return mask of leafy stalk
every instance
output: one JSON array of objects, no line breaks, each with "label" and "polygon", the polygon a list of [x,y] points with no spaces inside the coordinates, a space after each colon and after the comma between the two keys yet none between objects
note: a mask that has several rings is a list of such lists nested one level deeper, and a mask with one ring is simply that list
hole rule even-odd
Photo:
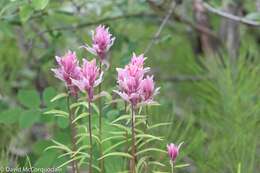
[{"label": "leafy stalk", "polygon": [[146,128],[145,129],[147,130],[149,123],[149,119],[148,115],[149,113],[149,109],[147,105],[144,107],[146,108],[145,113],[146,111]]},{"label": "leafy stalk", "polygon": [[[145,131],[144,129],[146,135],[147,132],[149,123],[148,114],[149,114],[148,111],[148,107],[146,104],[145,109],[146,107],[145,112],[146,112],[145,125]],[[146,164],[144,165],[145,169],[145,173],[149,172],[148,171],[148,164]],[[148,158],[149,160],[149,157]]]},{"label": "leafy stalk", "polygon": [[[101,142],[102,140],[102,103],[101,96],[98,101],[99,113],[99,138]],[[104,173],[104,159],[100,159],[99,162],[100,169],[100,173]],[[102,158],[103,154],[102,143],[99,143],[100,158],[101,156]],[[98,87],[98,92],[100,95],[102,88],[102,83],[100,83],[100,85]],[[99,73],[101,73],[102,63],[100,60],[99,67]]]},{"label": "leafy stalk", "polygon": [[[67,102],[67,108],[69,112],[69,123],[71,131],[71,139],[72,145],[72,149],[75,153],[77,150],[76,139],[77,129],[76,131],[75,121],[73,124],[74,117],[75,119],[75,114],[70,108],[70,98],[68,93]],[[72,172],[75,173],[79,173],[79,170],[77,160],[73,160],[72,163]]]},{"label": "leafy stalk", "polygon": [[89,142],[90,146],[89,151],[90,158],[89,159],[89,171],[87,172],[92,173],[92,164],[93,154],[93,150],[92,135],[92,131],[91,127],[92,129],[91,120],[91,102],[92,101],[88,100],[88,109],[89,111],[88,122],[89,138]]},{"label": "leafy stalk", "polygon": [[131,150],[132,157],[130,167],[131,173],[135,173],[136,171],[135,172],[136,158],[136,153],[135,138],[135,107],[132,103],[131,105],[131,122],[132,138],[132,152]]},{"label": "leafy stalk", "polygon": [[[126,140],[125,149],[125,153],[129,153],[128,152],[129,145],[130,145],[128,141],[129,141],[128,131],[126,129],[125,132],[125,142]],[[125,100],[124,105],[124,112],[126,115],[127,111],[127,103]],[[126,165],[125,165],[127,169],[129,167],[129,163],[130,162],[126,161]]]}]

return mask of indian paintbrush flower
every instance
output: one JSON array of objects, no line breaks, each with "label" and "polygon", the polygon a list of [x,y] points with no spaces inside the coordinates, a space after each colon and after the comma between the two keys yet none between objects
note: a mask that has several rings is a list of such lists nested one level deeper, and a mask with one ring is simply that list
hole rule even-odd
[{"label": "indian paintbrush flower", "polygon": [[144,64],[144,62],[146,59],[143,54],[142,54],[138,56],[137,57],[135,53],[134,52],[131,60],[131,64],[135,65],[142,68]]},{"label": "indian paintbrush flower", "polygon": [[78,87],[82,92],[87,92],[89,101],[92,101],[94,96],[94,87],[98,86],[102,81],[102,77],[103,73],[101,72],[100,74],[99,69],[96,64],[96,60],[94,59],[91,61],[89,61],[85,59],[83,59],[83,65],[80,71],[80,78],[76,80],[72,79],[72,83]]},{"label": "indian paintbrush flower", "polygon": [[155,90],[155,85],[153,80],[153,76],[145,76],[147,77],[143,79],[140,84],[141,96],[143,101],[147,103],[149,103],[153,102],[153,96],[157,94],[159,92],[159,88],[156,88]]},{"label": "indian paintbrush flower", "polygon": [[179,150],[182,144],[181,142],[178,146],[172,143],[167,145],[167,149],[169,157],[172,162],[175,162],[176,159],[179,154]]},{"label": "indian paintbrush flower", "polygon": [[58,64],[58,68],[52,69],[51,70],[55,73],[55,77],[65,82],[65,84],[72,95],[75,96],[77,95],[78,89],[72,82],[72,80],[76,80],[80,79],[80,70],[79,63],[76,57],[76,53],[71,51],[69,51],[62,57],[55,56],[57,57],[55,57]]},{"label": "indian paintbrush flower", "polygon": [[104,62],[106,59],[107,53],[112,45],[113,45],[115,38],[116,37],[112,37],[112,34],[110,34],[108,26],[107,29],[104,25],[100,25],[94,30],[96,31],[92,31],[92,46],[87,45],[82,47],[86,48],[90,53],[91,53],[99,57],[102,62]]},{"label": "indian paintbrush flower", "polygon": [[155,89],[154,84],[153,77],[147,76],[145,78],[145,74],[149,71],[149,68],[143,68],[145,59],[142,55],[137,56],[133,54],[131,61],[128,65],[126,65],[124,69],[118,68],[117,69],[118,75],[117,84],[118,82],[119,91],[115,91],[118,95],[122,97],[125,101],[129,102],[134,105],[136,105],[139,103],[148,103],[152,102],[153,98],[154,95],[157,94],[159,89]]}]

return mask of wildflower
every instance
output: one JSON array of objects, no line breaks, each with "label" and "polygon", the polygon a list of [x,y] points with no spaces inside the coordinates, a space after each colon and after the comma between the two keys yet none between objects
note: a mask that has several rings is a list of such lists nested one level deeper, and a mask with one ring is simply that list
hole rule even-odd
[{"label": "wildflower", "polygon": [[126,65],[124,69],[118,68],[117,69],[118,75],[117,84],[118,82],[119,91],[114,91],[120,96],[124,99],[124,100],[129,102],[134,105],[138,105],[137,104],[142,102],[146,103],[150,103],[153,99],[153,97],[158,91],[158,89],[154,90],[154,86],[153,77],[148,76],[144,79],[145,73],[149,71],[149,68],[143,68],[145,59],[142,55],[137,56],[133,54],[131,61],[128,65]]},{"label": "wildflower", "polygon": [[80,78],[80,69],[78,61],[76,57],[76,53],[74,52],[69,51],[62,57],[55,56],[57,57],[55,57],[58,64],[58,68],[52,69],[50,69],[54,72],[55,76],[56,77],[61,80],[64,81],[67,87],[70,91],[73,96],[76,96],[78,91],[78,88],[72,83],[72,79],[77,80]]},{"label": "wildflower", "polygon": [[131,64],[135,65],[142,68],[144,64],[144,61],[147,59],[145,58],[144,58],[143,54],[142,54],[138,56],[137,57],[135,53],[134,52],[131,60]]},{"label": "wildflower", "polygon": [[153,80],[153,76],[146,76],[146,78],[141,81],[140,86],[141,96],[143,101],[148,103],[153,101],[153,96],[157,94],[159,92],[159,88],[156,88],[155,90],[155,85]]},{"label": "wildflower", "polygon": [[99,25],[95,30],[96,31],[92,31],[92,38],[93,44],[92,42],[92,47],[88,46],[90,45],[82,46],[84,47],[91,53],[99,57],[101,61],[105,61],[107,53],[112,45],[113,45],[115,38],[114,36],[113,38],[111,33],[110,35],[109,28],[107,28],[103,25]]},{"label": "wildflower", "polygon": [[174,162],[175,162],[176,159],[179,154],[179,150],[182,144],[181,142],[178,146],[172,143],[168,145],[167,146],[168,154],[171,161]]},{"label": "wildflower", "polygon": [[96,60],[94,59],[91,61],[89,61],[85,59],[83,59],[83,66],[81,69],[80,75],[80,79],[76,80],[72,80],[73,84],[77,86],[82,92],[86,91],[88,93],[88,97],[90,101],[92,101],[94,96],[94,87],[98,86],[102,81],[102,77],[103,73],[99,73],[99,69],[96,64]]}]

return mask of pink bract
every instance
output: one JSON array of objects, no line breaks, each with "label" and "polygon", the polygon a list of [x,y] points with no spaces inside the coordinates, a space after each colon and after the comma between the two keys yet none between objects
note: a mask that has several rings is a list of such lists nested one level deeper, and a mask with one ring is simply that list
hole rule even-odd
[{"label": "pink bract", "polygon": [[53,69],[50,69],[54,72],[55,76],[56,77],[61,80],[64,81],[67,87],[70,91],[73,96],[76,96],[78,91],[78,88],[72,83],[72,79],[74,79],[76,80],[80,78],[80,70],[79,63],[76,57],[76,53],[71,51],[69,51],[62,57],[55,56],[57,57],[55,57],[58,64],[58,67]]},{"label": "pink bract", "polygon": [[178,146],[172,143],[167,145],[167,149],[169,157],[172,162],[175,162],[176,159],[179,154],[179,150],[182,144],[182,143],[178,145]]},{"label": "pink bract", "polygon": [[99,70],[99,69],[96,64],[96,60],[94,59],[91,61],[89,61],[85,59],[83,59],[83,66],[81,69],[80,75],[80,79],[76,80],[72,79],[72,83],[78,87],[82,92],[86,92],[85,91],[88,93],[88,97],[92,102],[94,95],[94,87],[98,86],[102,81],[102,76],[103,74],[102,71],[100,75]]},{"label": "pink bract", "polygon": [[92,31],[92,46],[86,45],[85,48],[91,53],[97,56],[102,60],[100,61],[105,61],[107,53],[113,44],[115,39],[116,38],[111,36],[113,35],[109,32],[109,28],[107,26],[107,29],[104,25],[100,25],[94,30],[96,31]]},{"label": "pink bract", "polygon": [[149,70],[149,68],[144,68],[144,62],[146,58],[141,54],[142,55],[136,56],[134,53],[133,55],[130,62],[127,66],[126,64],[125,69],[117,68],[118,76],[117,80],[119,91],[114,91],[126,101],[132,103],[130,104],[136,105],[140,103],[148,103],[152,102],[153,98],[153,97],[158,91],[158,89],[154,90],[154,84],[153,77],[151,77],[147,76],[145,79],[145,75]]}]

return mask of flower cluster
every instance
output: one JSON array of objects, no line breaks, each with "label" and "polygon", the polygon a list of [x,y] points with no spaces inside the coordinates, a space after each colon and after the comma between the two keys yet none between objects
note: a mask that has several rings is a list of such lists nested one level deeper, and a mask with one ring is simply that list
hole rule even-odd
[{"label": "flower cluster", "polygon": [[[143,54],[137,55],[133,53],[130,63],[123,68],[117,68],[118,77],[117,78],[118,90],[114,91],[125,101],[132,105],[131,109],[132,147],[132,158],[133,168],[135,168],[136,151],[135,146],[135,108],[144,104],[149,104],[154,103],[153,99],[160,89],[155,87],[153,76],[146,75],[150,68],[144,66],[144,64],[146,59]],[[87,93],[89,105],[94,99],[94,88],[102,82],[103,71],[102,73],[101,66],[99,68],[96,63],[96,59],[91,60],[83,59],[83,63],[80,67],[80,65],[75,52],[69,51],[64,56],[60,57],[56,56],[58,67],[52,70],[57,78],[63,81],[71,95],[76,97],[79,91]],[[106,63],[107,53],[110,48],[113,44],[115,39],[109,32],[109,29],[100,24],[92,34],[92,46],[85,45],[85,48],[91,53],[97,56],[102,64],[101,65]],[[170,159],[172,168],[179,154],[179,150],[182,144],[176,145],[172,143],[167,146],[168,154]],[[92,141],[91,109],[89,108],[89,124],[88,129],[90,144],[89,172],[92,172]],[[102,129],[101,122],[101,114],[99,114],[100,118],[100,129]],[[78,164],[75,162],[74,166]],[[100,110],[102,110],[101,106]],[[102,151],[101,147],[100,151]],[[101,85],[100,90],[101,92]]]},{"label": "flower cluster", "polygon": [[[67,51],[69,52],[62,57],[56,56],[56,60],[58,64],[58,68],[52,70],[57,78],[65,82],[66,85],[72,96],[76,96],[79,90],[84,91],[88,93],[88,97],[92,102],[94,95],[94,88],[101,83],[102,78],[102,74],[101,69],[98,68],[96,64],[96,60],[88,61],[85,59],[83,59],[83,66],[79,68],[79,63],[76,56],[76,52]],[[109,28],[107,28],[103,25],[101,25],[96,28],[95,32],[92,32],[92,42],[93,40],[92,47],[88,46],[84,47],[91,53],[99,57],[101,62],[105,62],[106,56],[108,51],[113,44],[115,39],[109,32]]]},{"label": "flower cluster", "polygon": [[57,78],[65,82],[65,84],[73,96],[76,96],[78,91],[78,89],[74,84],[73,86],[72,79],[75,80],[81,79],[80,78],[80,70],[79,63],[76,57],[76,53],[74,52],[69,51],[62,57],[60,57],[56,56],[56,60],[58,64],[58,68],[52,70]]},{"label": "flower cluster", "polygon": [[94,92],[94,87],[98,86],[102,81],[102,77],[103,73],[99,73],[99,69],[96,64],[96,60],[94,58],[92,61],[88,61],[85,59],[83,59],[83,65],[81,69],[81,73],[80,78],[79,80],[72,80],[72,83],[79,88],[82,92],[87,91],[88,95],[88,99],[92,101],[93,100]]},{"label": "flower cluster", "polygon": [[107,28],[103,25],[99,25],[95,30],[96,31],[92,31],[92,46],[87,45],[82,47],[86,48],[90,53],[91,53],[99,57],[102,62],[105,61],[107,53],[110,48],[113,45],[115,38],[114,36],[113,38],[109,31],[109,28]]},{"label": "flower cluster", "polygon": [[122,97],[125,101],[129,102],[133,105],[137,105],[139,103],[149,103],[153,102],[153,96],[157,94],[159,89],[159,88],[155,89],[153,78],[153,76],[145,76],[145,75],[149,70],[149,68],[144,68],[144,62],[146,58],[141,54],[142,55],[137,56],[133,54],[131,61],[128,65],[126,65],[124,69],[118,68],[117,69],[118,75],[117,84],[118,82],[119,91],[115,91],[118,95]]},{"label": "flower cluster", "polygon": [[174,162],[175,162],[176,159],[179,154],[179,150],[182,144],[181,142],[178,146],[172,143],[168,145],[167,146],[168,154],[171,161]]},{"label": "flower cluster", "polygon": [[56,56],[56,60],[58,64],[58,68],[52,70],[55,74],[56,77],[61,80],[64,81],[71,94],[71,95],[76,96],[78,91],[79,90],[87,92],[89,100],[93,100],[94,88],[101,82],[102,78],[102,73],[99,73],[99,69],[96,65],[96,63],[95,59],[90,62],[88,60],[84,59],[83,60],[83,65],[81,68],[76,57],[76,53],[74,52],[69,51],[69,52],[62,57],[63,58],[57,57]]}]

